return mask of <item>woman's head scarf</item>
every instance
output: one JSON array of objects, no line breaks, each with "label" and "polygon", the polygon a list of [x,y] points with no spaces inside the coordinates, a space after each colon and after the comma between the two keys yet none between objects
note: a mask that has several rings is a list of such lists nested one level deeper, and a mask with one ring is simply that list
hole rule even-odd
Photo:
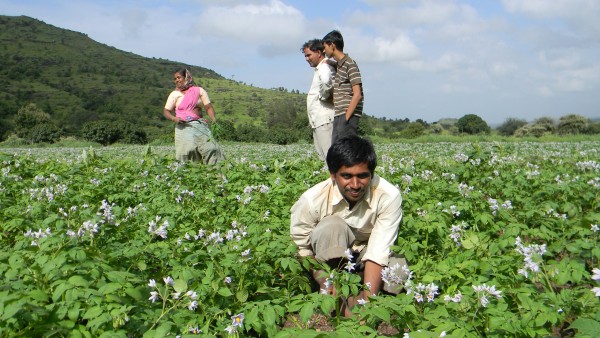
[{"label": "woman's head scarf", "polygon": [[195,83],[192,76],[190,71],[187,69],[185,69],[185,80],[184,84],[180,87],[176,88],[181,91],[187,90],[190,87],[195,85]]}]

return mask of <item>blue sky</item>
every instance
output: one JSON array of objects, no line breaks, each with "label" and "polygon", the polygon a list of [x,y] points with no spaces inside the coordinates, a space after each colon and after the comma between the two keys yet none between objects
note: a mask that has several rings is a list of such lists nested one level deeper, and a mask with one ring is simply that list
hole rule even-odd
[{"label": "blue sky", "polygon": [[162,58],[212,69],[226,77],[264,88],[283,87],[307,92],[313,73],[299,50],[306,40],[323,36],[332,29],[339,29],[345,37],[345,51],[360,65],[365,94],[365,112],[373,116],[434,122],[442,118],[459,118],[467,114],[477,114],[494,126],[511,117],[531,121],[544,115],[556,119],[569,113],[600,118],[600,0],[364,0],[360,1],[260,0],[167,0],[160,1],[23,0],[0,0],[0,15],[26,15],[56,26],[84,33],[96,41],[147,57]]}]

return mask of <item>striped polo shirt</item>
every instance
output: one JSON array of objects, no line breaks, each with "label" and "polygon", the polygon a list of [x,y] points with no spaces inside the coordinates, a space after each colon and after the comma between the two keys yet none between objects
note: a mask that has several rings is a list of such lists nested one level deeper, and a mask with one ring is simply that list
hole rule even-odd
[{"label": "striped polo shirt", "polygon": [[353,113],[354,115],[361,116],[363,111],[363,106],[364,96],[361,77],[359,69],[355,61],[348,56],[348,54],[344,54],[344,56],[337,64],[337,71],[335,77],[334,84],[333,97],[335,109],[335,116],[345,115],[352,98],[352,85],[356,84],[360,85],[362,97],[358,103]]}]

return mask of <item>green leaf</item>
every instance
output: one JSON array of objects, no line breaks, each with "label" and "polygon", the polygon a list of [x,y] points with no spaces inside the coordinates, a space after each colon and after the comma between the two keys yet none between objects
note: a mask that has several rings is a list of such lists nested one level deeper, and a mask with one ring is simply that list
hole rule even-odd
[{"label": "green leaf", "polygon": [[103,309],[101,307],[97,306],[90,308],[84,315],[82,318],[85,319],[90,319],[95,318],[102,314],[103,313]]},{"label": "green leaf", "polygon": [[77,275],[76,275],[69,278],[68,282],[74,286],[87,287],[89,286],[89,282],[81,276]]},{"label": "green leaf", "polygon": [[65,281],[62,282],[62,283],[58,285],[54,291],[52,296],[52,300],[55,302],[58,302],[62,297],[66,291],[72,288],[72,285],[68,283]]},{"label": "green leaf", "polygon": [[386,322],[389,322],[390,320],[391,315],[390,315],[389,311],[384,308],[380,307],[375,307],[371,309],[370,308],[370,312],[374,314],[377,317],[381,319]]},{"label": "green leaf", "polygon": [[38,289],[33,289],[35,290],[30,291],[29,295],[31,298],[41,302],[47,302],[49,297],[47,293],[43,291]]},{"label": "green leaf", "polygon": [[113,293],[122,288],[122,284],[118,283],[107,283],[98,289],[98,291],[105,295]]},{"label": "green leaf", "polygon": [[188,286],[186,281],[181,279],[178,279],[174,281],[173,287],[176,292],[183,293],[187,291]]},{"label": "green leaf", "polygon": [[570,328],[577,329],[580,334],[584,334],[593,337],[600,337],[600,322],[592,319],[582,318],[578,318],[568,327]]},{"label": "green leaf", "polygon": [[229,297],[233,295],[233,293],[227,288],[226,288],[223,287],[218,290],[218,294],[225,297]]},{"label": "green leaf", "polygon": [[136,288],[129,288],[125,289],[125,293],[137,301],[142,301],[146,300],[146,297],[144,293],[145,287],[140,287]]},{"label": "green leaf", "polygon": [[304,304],[299,314],[302,323],[306,323],[311,319],[314,312],[314,304],[312,303],[306,302],[308,303]]},{"label": "green leaf", "polygon": [[156,329],[156,331],[154,335],[155,338],[162,338],[167,336],[171,329],[172,325],[170,322],[165,322],[167,323],[164,323]]},{"label": "green leaf", "polygon": [[67,316],[71,321],[76,322],[79,317],[80,304],[79,302],[75,302],[68,310]]},{"label": "green leaf", "polygon": [[246,289],[242,289],[236,292],[236,299],[241,303],[245,303],[248,298],[248,292]]}]

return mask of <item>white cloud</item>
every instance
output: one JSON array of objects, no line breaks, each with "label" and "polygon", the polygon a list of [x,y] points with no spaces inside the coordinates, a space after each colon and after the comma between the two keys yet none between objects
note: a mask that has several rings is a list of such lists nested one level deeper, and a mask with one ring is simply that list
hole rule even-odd
[{"label": "white cloud", "polygon": [[290,48],[296,51],[302,43],[298,42],[306,39],[305,34],[306,21],[302,13],[294,7],[289,6],[278,0],[273,0],[265,4],[239,4],[231,7],[221,6],[208,7],[201,14],[198,25],[200,31],[210,32],[211,35],[217,38],[228,39],[242,43],[256,45],[256,49],[260,51],[262,56],[268,56],[275,54],[290,53]]},{"label": "white cloud", "polygon": [[413,42],[406,35],[400,35],[392,39],[388,39],[380,37],[376,38],[374,42],[373,56],[373,60],[377,62],[383,62],[410,61],[416,59],[419,55],[419,50]]}]

